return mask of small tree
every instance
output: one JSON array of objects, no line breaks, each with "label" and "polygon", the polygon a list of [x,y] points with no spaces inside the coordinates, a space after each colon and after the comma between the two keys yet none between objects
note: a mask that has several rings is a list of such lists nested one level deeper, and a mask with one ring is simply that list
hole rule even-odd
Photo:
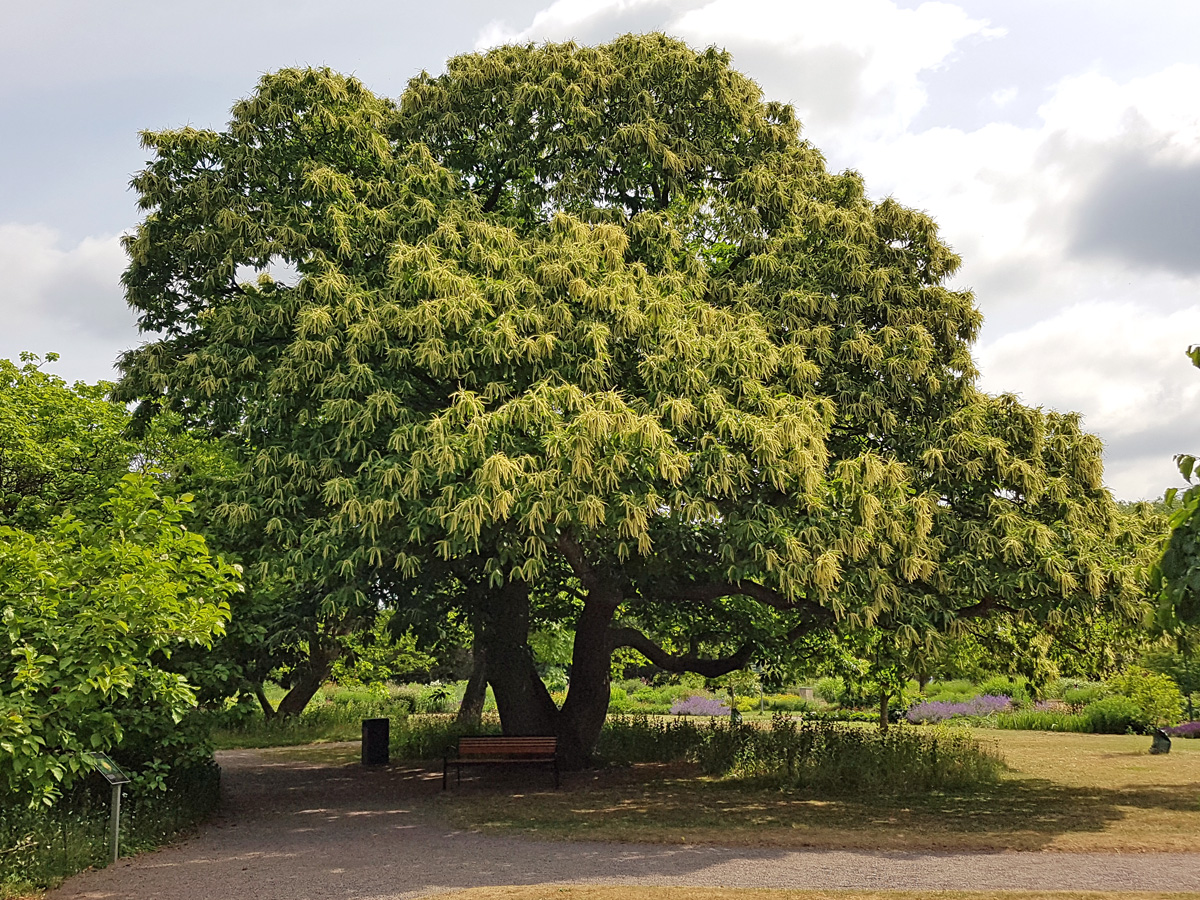
[{"label": "small tree", "polygon": [[[1200,484],[1193,484],[1181,493],[1175,489],[1167,490],[1165,498],[1166,503],[1173,506],[1169,520],[1171,530],[1164,544],[1161,559],[1151,575],[1160,589],[1159,623],[1166,629],[1181,634],[1190,626],[1200,625]],[[1181,454],[1175,457],[1180,473],[1190,484],[1197,470],[1197,457],[1190,454]],[[1188,348],[1188,354],[1195,366],[1200,367],[1200,344]]]},{"label": "small tree", "polygon": [[[113,488],[100,510],[102,523],[85,523],[68,513],[56,518],[41,535],[0,526],[0,781],[15,794],[50,803],[64,787],[89,766],[89,753],[117,748],[178,720],[195,701],[192,689],[182,676],[167,671],[159,664],[182,644],[209,644],[221,631],[230,611],[225,600],[237,587],[237,572],[209,554],[203,538],[181,526],[188,499],[158,498],[147,478],[128,474]],[[128,719],[122,715],[122,701],[136,697],[149,714]]]}]

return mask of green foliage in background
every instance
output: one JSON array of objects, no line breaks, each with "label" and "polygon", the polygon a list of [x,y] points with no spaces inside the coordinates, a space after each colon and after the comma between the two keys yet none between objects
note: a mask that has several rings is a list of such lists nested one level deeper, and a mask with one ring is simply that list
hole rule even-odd
[{"label": "green foliage in background", "polygon": [[[1178,631],[1183,628],[1200,626],[1200,485],[1192,484],[1182,494],[1173,488],[1166,493],[1165,501],[1175,506],[1170,514],[1170,533],[1165,541],[1161,558],[1151,575],[1160,587],[1159,622],[1169,630]],[[1197,456],[1185,453],[1175,457],[1180,472],[1190,484],[1197,469]],[[1200,344],[1188,348],[1188,354],[1194,366],[1200,367]]]},{"label": "green foliage in background", "polygon": [[1184,700],[1178,685],[1171,677],[1139,668],[1134,668],[1109,680],[1108,684],[1114,693],[1130,700],[1141,723],[1153,726],[1173,725],[1179,722],[1184,706]]},{"label": "green foliage in background", "polygon": [[[122,435],[128,416],[123,406],[108,399],[109,383],[67,385],[61,378],[41,370],[41,358],[25,352],[19,364],[0,358],[0,523],[32,533],[48,527],[55,516],[70,512],[77,520],[94,521],[110,487],[129,471],[136,447]],[[46,362],[54,362],[58,356],[48,353]]]},{"label": "green foliage in background", "polygon": [[65,512],[38,534],[0,527],[0,782],[10,794],[49,804],[82,773],[90,770],[90,753],[140,741],[151,752],[202,752],[200,746],[170,747],[172,727],[196,701],[185,678],[158,665],[182,644],[209,644],[228,618],[226,598],[238,588],[237,572],[210,554],[202,537],[182,526],[188,499],[158,498],[148,477],[129,474],[110,490],[93,524]]}]

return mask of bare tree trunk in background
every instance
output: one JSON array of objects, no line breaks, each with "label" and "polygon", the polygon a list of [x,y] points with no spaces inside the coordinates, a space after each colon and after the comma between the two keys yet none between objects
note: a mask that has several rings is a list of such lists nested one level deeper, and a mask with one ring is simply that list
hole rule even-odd
[{"label": "bare tree trunk in background", "polygon": [[269,722],[275,718],[277,713],[266,696],[262,684],[258,684],[254,686],[254,694],[260,705],[263,711],[265,720]]},{"label": "bare tree trunk in background", "polygon": [[486,699],[487,681],[487,649],[477,637],[473,643],[472,654],[472,668],[455,722],[459,727],[479,728]]},{"label": "bare tree trunk in background", "polygon": [[342,647],[333,639],[328,638],[310,651],[309,662],[300,676],[279,703],[276,712],[279,717],[299,716],[329,676],[333,664],[340,655]]}]

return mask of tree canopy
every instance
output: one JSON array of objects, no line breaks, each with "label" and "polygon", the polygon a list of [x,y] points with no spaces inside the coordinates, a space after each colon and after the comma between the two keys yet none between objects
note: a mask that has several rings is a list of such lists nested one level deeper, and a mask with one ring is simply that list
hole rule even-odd
[{"label": "tree canopy", "polygon": [[[221,132],[187,128],[143,135],[154,157],[133,182],[146,218],[128,241],[127,296],[153,340],[123,357],[119,398],[140,401],[143,420],[163,409],[236,442],[240,474],[218,511],[261,544],[257,563],[292,581],[343,624],[384,604],[409,605],[451,580],[483,643],[506,730],[558,734],[576,758],[585,759],[604,719],[612,651],[631,646],[662,667],[716,675],[788,650],[818,629],[882,629],[896,646],[919,646],[983,616],[1003,615],[1056,626],[1103,612],[1132,617],[1139,594],[1117,509],[1101,481],[1100,445],[1073,416],[1044,412],[978,391],[970,349],[982,319],[970,293],[945,286],[959,263],[928,215],[868,195],[856,172],[830,173],[788,106],[770,101],[715,48],[699,52],[663,35],[626,36],[599,47],[555,44],[508,47],[451,59],[442,75],[419,75],[395,103],[330,70],[284,70],[264,77]],[[531,609],[559,597],[575,623],[570,691],[558,710],[538,678],[528,643]]]}]

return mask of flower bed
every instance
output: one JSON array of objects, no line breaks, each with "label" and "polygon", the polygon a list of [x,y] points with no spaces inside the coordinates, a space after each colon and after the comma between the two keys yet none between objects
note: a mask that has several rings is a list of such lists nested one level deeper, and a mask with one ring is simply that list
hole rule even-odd
[{"label": "flower bed", "polygon": [[732,710],[726,704],[719,700],[698,695],[694,695],[674,703],[669,710],[672,715],[683,716],[729,716]]},{"label": "flower bed", "polygon": [[1010,710],[1012,706],[1012,700],[1006,696],[988,695],[980,695],[965,701],[927,701],[916,704],[907,711],[906,717],[910,723],[939,723],[951,718],[966,717],[983,717]]}]

